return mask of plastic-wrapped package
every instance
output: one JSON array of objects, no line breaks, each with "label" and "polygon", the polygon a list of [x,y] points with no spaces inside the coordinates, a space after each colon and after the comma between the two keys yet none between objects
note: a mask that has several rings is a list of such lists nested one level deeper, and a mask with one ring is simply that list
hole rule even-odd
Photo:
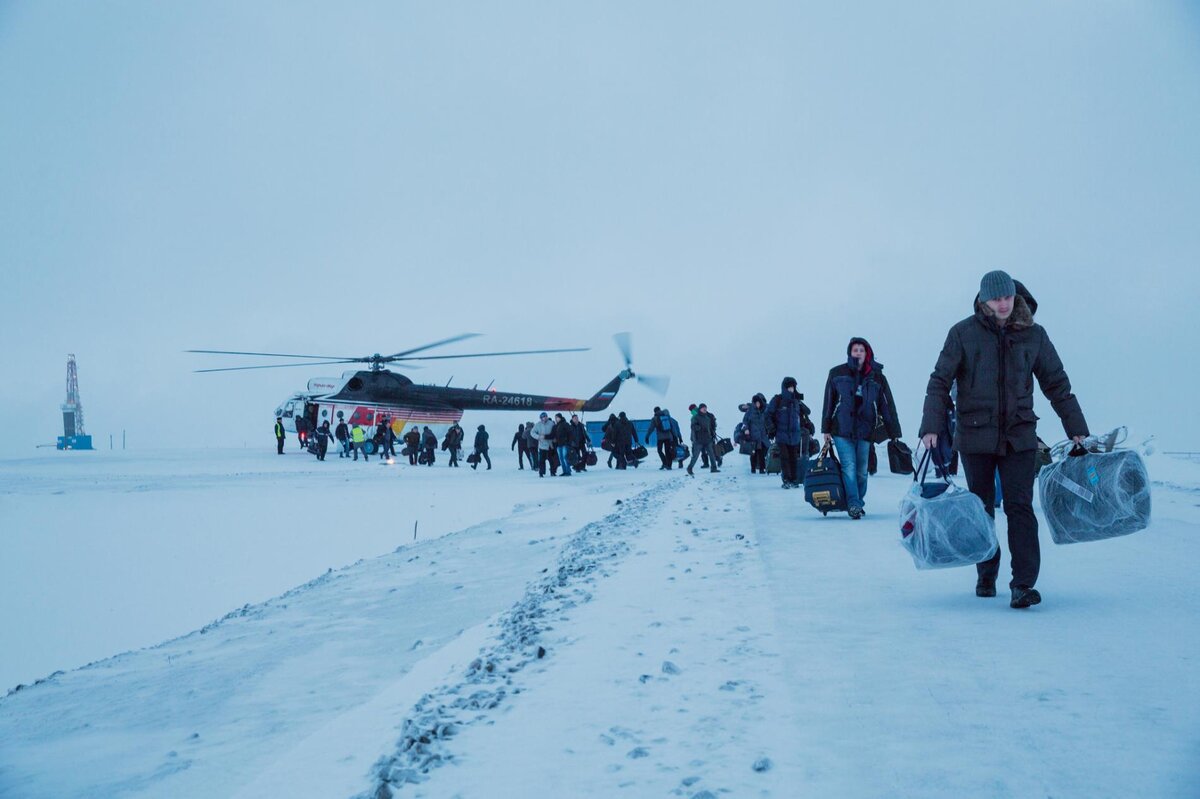
[{"label": "plastic-wrapped package", "polygon": [[1040,502],[1054,542],[1059,545],[1100,540],[1129,534],[1148,527],[1151,514],[1151,497],[1148,473],[1138,453],[1132,450],[1116,450],[1111,452],[1070,455],[1042,468],[1038,476]]},{"label": "plastic-wrapped package", "polygon": [[972,565],[988,559],[996,553],[998,547],[993,521],[976,495],[951,483],[946,483],[939,494],[929,489],[943,487],[936,484],[925,485],[921,482],[915,482],[900,504],[901,543],[910,554],[918,570]]}]

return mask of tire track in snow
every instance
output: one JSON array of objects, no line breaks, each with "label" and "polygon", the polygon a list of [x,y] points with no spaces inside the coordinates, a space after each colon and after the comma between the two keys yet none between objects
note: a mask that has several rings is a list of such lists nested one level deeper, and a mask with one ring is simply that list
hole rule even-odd
[{"label": "tire track in snow", "polygon": [[522,692],[515,677],[528,665],[548,656],[541,637],[551,627],[548,621],[593,598],[591,590],[631,549],[630,540],[644,529],[643,520],[662,511],[662,496],[685,485],[679,481],[666,481],[624,501],[618,500],[619,510],[588,524],[572,535],[559,554],[557,570],[529,584],[523,597],[497,620],[498,632],[456,681],[446,683],[424,694],[401,725],[401,733],[394,752],[379,759],[371,770],[372,787],[356,799],[391,799],[404,785],[425,783],[434,770],[454,760],[452,740],[462,728],[486,721],[490,713]]}]

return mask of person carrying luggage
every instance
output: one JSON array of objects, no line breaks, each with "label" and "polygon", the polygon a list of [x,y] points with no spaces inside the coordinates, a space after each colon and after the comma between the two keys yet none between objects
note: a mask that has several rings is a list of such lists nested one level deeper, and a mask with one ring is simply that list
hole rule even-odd
[{"label": "person carrying luggage", "polygon": [[552,440],[561,468],[561,476],[571,476],[570,455],[572,433],[570,425],[561,413],[556,413],[552,434]]},{"label": "person carrying luggage", "polygon": [[[951,386],[957,381],[956,429],[953,442],[966,476],[969,490],[980,498],[987,512],[994,516],[995,475],[998,469],[1003,492],[1012,573],[1010,607],[1023,610],[1043,600],[1035,586],[1041,568],[1037,521],[1033,509],[1033,488],[1037,470],[1037,417],[1033,409],[1033,378],[1059,417],[1068,437],[1079,444],[1089,435],[1087,424],[1063,365],[1045,329],[1033,321],[1036,303],[1026,289],[999,269],[984,275],[970,316],[951,327],[928,382],[920,432],[924,446],[934,452],[949,407]],[[977,565],[976,596],[995,597],[1001,555],[999,548],[993,557]]]},{"label": "person carrying luggage", "polygon": [[808,463],[807,445],[809,437],[814,428],[809,418],[810,409],[803,401],[803,394],[799,393],[796,379],[789,376],[781,380],[781,392],[773,397],[767,407],[766,418],[768,437],[774,438],[779,451],[782,487],[788,489],[802,487]]},{"label": "person carrying luggage", "polygon": [[324,421],[318,428],[315,433],[317,448],[317,459],[324,462],[331,434],[328,421]]},{"label": "person carrying luggage", "polygon": [[742,422],[743,432],[743,438],[751,447],[750,456],[751,474],[757,473],[766,474],[766,461],[770,440],[766,398],[762,393],[756,393],[744,414]]},{"label": "person carrying luggage", "polygon": [[845,482],[848,513],[852,519],[862,519],[868,482],[870,448],[881,423],[888,439],[900,439],[901,430],[891,390],[883,371],[883,365],[875,361],[872,348],[864,338],[854,337],[848,344],[846,361],[830,370],[825,387],[822,415],[822,431],[826,443],[832,443],[837,452]]},{"label": "person carrying luggage", "polygon": [[656,449],[661,462],[660,470],[670,470],[674,461],[677,443],[681,443],[678,424],[670,415],[668,410],[655,407],[652,425],[656,438]]},{"label": "person carrying luggage", "polygon": [[710,470],[713,474],[719,472],[716,455],[713,449],[715,421],[712,415],[707,412],[707,407],[706,403],[700,403],[691,422],[691,436],[693,448],[691,459],[686,470],[688,475],[694,477],[693,467],[702,453],[707,455],[711,465]]},{"label": "person carrying luggage", "polygon": [[481,459],[487,462],[487,471],[493,467],[488,452],[489,448],[488,443],[489,437],[484,424],[478,426],[474,441],[474,451],[477,456],[471,466],[474,471],[477,468]]}]

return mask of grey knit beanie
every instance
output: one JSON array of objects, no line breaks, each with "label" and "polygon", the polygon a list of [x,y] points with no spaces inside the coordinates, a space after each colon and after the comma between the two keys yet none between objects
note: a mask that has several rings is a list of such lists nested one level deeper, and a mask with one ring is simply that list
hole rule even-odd
[{"label": "grey knit beanie", "polygon": [[980,290],[980,301],[985,302],[1006,296],[1013,296],[1016,292],[1014,280],[1005,272],[1000,270],[995,270],[984,275],[981,281]]}]

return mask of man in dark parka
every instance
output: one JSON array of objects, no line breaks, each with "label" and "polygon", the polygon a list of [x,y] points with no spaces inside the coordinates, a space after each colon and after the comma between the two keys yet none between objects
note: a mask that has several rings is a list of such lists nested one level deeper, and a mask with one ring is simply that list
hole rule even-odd
[{"label": "man in dark parka", "polygon": [[[922,440],[927,448],[934,449],[950,403],[950,387],[957,381],[957,422],[954,444],[966,473],[969,490],[978,495],[989,513],[994,515],[995,472],[999,472],[1007,520],[1012,572],[1010,606],[1025,609],[1042,601],[1035,587],[1041,565],[1037,523],[1032,506],[1037,450],[1036,414],[1033,409],[1033,382],[1034,378],[1058,415],[1068,436],[1078,442],[1088,435],[1087,425],[1062,363],[1045,330],[1033,321],[1030,303],[1005,271],[993,271],[983,276],[973,315],[952,326],[928,383],[921,428]],[[983,597],[995,596],[1000,560],[1000,551],[977,567],[976,595]]]}]

